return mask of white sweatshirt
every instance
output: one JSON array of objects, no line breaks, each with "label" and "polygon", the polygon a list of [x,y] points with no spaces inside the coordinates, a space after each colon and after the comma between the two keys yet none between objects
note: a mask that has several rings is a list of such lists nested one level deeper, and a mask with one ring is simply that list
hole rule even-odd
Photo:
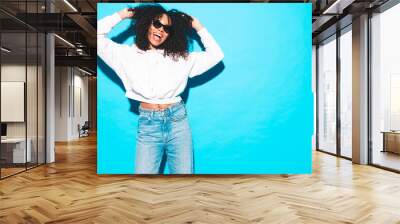
[{"label": "white sweatshirt", "polygon": [[121,21],[120,16],[116,13],[98,21],[97,28],[97,53],[116,73],[123,82],[126,92],[126,97],[142,102],[157,104],[166,104],[179,102],[182,98],[178,95],[183,92],[187,84],[188,77],[192,77],[202,74],[214,66],[223,59],[224,55],[218,44],[205,28],[201,29],[198,33],[206,51],[190,53],[187,59],[180,57],[178,61],[174,61],[172,58],[163,56],[164,51],[159,49],[144,51],[138,48],[135,44],[129,45],[115,43],[107,37],[107,33],[117,24]]}]

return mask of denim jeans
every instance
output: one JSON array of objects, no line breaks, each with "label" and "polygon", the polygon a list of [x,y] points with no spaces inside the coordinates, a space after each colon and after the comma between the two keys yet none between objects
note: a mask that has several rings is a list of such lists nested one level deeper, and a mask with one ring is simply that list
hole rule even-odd
[{"label": "denim jeans", "polygon": [[161,171],[161,164],[163,156],[166,156],[166,163],[171,174],[193,174],[193,148],[191,131],[190,129],[185,106],[183,102],[179,102],[163,110],[152,110],[139,107],[139,113],[138,130],[136,144],[135,174],[159,174]]}]

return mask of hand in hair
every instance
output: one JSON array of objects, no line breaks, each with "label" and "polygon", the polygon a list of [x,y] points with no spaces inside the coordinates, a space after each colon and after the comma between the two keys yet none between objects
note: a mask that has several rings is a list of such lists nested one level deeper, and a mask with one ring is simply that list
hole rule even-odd
[{"label": "hand in hair", "polygon": [[126,8],[122,10],[118,12],[118,13],[122,20],[123,19],[130,18],[134,16],[134,9],[132,8]]},{"label": "hand in hair", "polygon": [[203,26],[198,19],[192,16],[191,15],[192,21],[192,26],[196,31],[200,31],[203,27]]},{"label": "hand in hair", "polygon": [[188,26],[196,30],[196,31],[200,31],[203,27],[203,26],[198,19],[185,13],[179,11],[174,9],[173,9],[169,11],[169,15],[172,16],[178,16],[175,18],[179,18],[179,17],[183,19],[187,25]]}]

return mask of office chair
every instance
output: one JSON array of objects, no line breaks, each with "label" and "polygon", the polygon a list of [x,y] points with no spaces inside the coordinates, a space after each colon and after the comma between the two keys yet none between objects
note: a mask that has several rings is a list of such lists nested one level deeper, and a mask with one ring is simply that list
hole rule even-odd
[{"label": "office chair", "polygon": [[79,124],[78,125],[79,138],[82,137],[87,137],[89,134],[90,124],[89,126],[89,121],[85,121],[84,125],[81,128]]}]

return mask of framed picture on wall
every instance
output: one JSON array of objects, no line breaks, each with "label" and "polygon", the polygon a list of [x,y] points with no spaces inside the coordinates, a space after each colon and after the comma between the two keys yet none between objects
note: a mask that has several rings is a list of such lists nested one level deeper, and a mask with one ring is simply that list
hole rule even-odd
[{"label": "framed picture on wall", "polygon": [[98,50],[98,174],[257,174],[310,173],[313,125],[313,108],[311,56],[311,4],[285,4],[211,3],[207,4],[183,3],[169,4],[98,3]]}]

